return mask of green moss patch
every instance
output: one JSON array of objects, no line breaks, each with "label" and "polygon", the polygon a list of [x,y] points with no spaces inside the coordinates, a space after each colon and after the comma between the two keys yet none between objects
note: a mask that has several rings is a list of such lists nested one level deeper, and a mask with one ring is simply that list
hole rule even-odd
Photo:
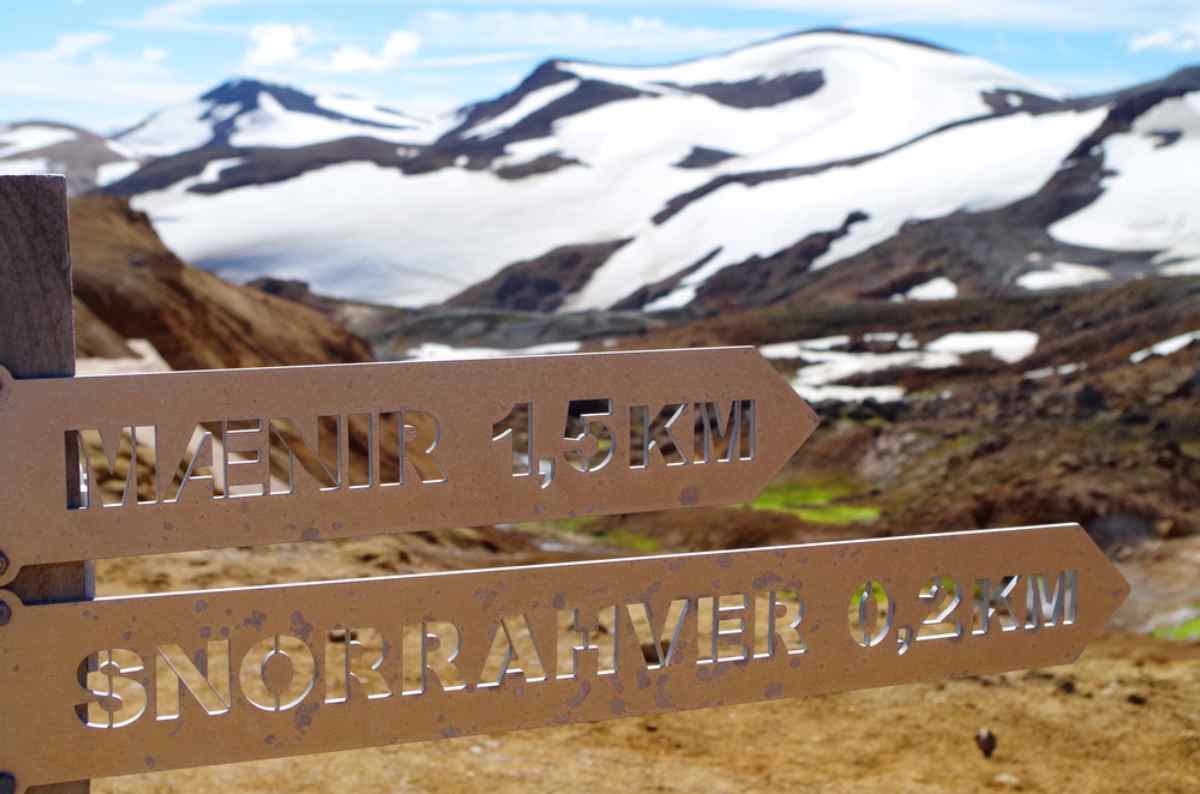
[{"label": "green moss patch", "polygon": [[842,525],[873,522],[880,516],[880,509],[875,506],[849,503],[845,501],[855,492],[852,485],[842,482],[783,482],[772,483],[749,505],[752,509],[788,513],[811,523]]},{"label": "green moss patch", "polygon": [[1173,626],[1167,626],[1156,629],[1153,633],[1156,638],[1178,641],[1200,641],[1200,615]]}]

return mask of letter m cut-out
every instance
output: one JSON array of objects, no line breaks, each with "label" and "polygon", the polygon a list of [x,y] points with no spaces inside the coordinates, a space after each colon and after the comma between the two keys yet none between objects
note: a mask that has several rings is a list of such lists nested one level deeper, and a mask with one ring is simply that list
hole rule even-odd
[{"label": "letter m cut-out", "polygon": [[[69,509],[120,507],[140,502],[152,502],[156,499],[153,456],[146,453],[155,449],[155,427],[108,425],[100,428],[67,429],[64,439],[67,473],[77,466],[80,475],[78,479],[68,476],[66,483],[66,504]],[[139,484],[145,496],[139,499]]]}]

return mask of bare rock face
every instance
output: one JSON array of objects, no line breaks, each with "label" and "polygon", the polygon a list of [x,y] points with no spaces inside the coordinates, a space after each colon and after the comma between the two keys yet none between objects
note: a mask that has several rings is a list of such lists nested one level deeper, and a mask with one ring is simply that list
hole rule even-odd
[{"label": "bare rock face", "polygon": [[525,311],[554,311],[560,308],[567,296],[583,287],[596,269],[627,243],[630,239],[620,239],[609,242],[563,246],[552,250],[538,257],[510,264],[494,276],[471,287],[446,301],[446,306],[499,308]]},{"label": "bare rock face", "polygon": [[121,340],[147,338],[173,369],[218,368],[369,361],[373,357],[367,344],[327,316],[307,306],[227,282],[210,273],[188,266],[165,247],[145,215],[131,209],[125,200],[111,197],[89,196],[72,200],[70,208],[71,245],[80,355],[118,357],[130,355]]}]

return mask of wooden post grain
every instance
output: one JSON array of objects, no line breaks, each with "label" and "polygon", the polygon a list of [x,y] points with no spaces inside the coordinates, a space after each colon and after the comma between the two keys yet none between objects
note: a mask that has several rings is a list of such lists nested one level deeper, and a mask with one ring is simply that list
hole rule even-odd
[{"label": "wooden post grain", "polygon": [[[17,379],[73,376],[75,371],[74,319],[65,177],[59,176],[0,176],[0,363]],[[27,604],[88,600],[94,597],[94,568],[90,560],[71,563],[25,567],[7,587]],[[44,794],[79,794],[90,791],[89,780],[37,788]],[[78,467],[67,463],[67,478],[78,478]],[[0,512],[0,552],[3,552],[3,518]],[[5,454],[20,454],[12,449]]]}]

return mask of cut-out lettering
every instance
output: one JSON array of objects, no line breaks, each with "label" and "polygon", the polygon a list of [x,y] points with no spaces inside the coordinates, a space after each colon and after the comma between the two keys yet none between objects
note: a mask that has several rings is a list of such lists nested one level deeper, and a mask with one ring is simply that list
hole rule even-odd
[{"label": "cut-out lettering", "polygon": [[652,417],[649,406],[642,405],[630,407],[630,468],[649,468],[654,458],[661,457],[668,467],[686,465],[690,461],[683,450],[691,448],[691,438],[685,444],[676,433],[683,433],[686,423],[682,420],[689,407],[689,403],[666,404]]},{"label": "cut-out lettering", "polygon": [[750,460],[754,459],[756,426],[755,415],[755,400],[731,400],[726,410],[720,402],[704,402],[695,404],[693,462],[699,464],[715,462],[728,463],[737,460]]},{"label": "cut-out lettering", "polygon": [[491,646],[484,667],[479,687],[501,686],[508,676],[518,676],[531,683],[543,681],[546,677],[545,670],[532,637],[528,622],[522,613],[512,617],[499,620],[494,624]]},{"label": "cut-out lettering", "polygon": [[878,581],[869,580],[855,591],[850,601],[850,633],[856,643],[864,648],[879,646],[886,638],[892,629],[895,610],[895,604],[883,583]]},{"label": "cut-out lettering", "polygon": [[998,617],[1002,632],[1015,631],[1020,625],[1010,602],[1010,597],[1016,590],[1020,576],[1010,576],[1004,578],[999,588],[994,588],[990,579],[982,578],[976,580],[976,594],[972,633],[976,635],[986,635],[991,625],[991,618]]},{"label": "cut-out lettering", "polygon": [[507,415],[493,424],[492,433],[492,443],[497,444],[507,440],[510,446],[512,463],[511,473],[513,477],[527,477],[533,474],[532,455],[533,438],[532,423],[532,403],[516,403]]},{"label": "cut-out lettering", "polygon": [[1065,626],[1074,624],[1076,620],[1078,584],[1078,571],[1061,571],[1053,581],[1053,591],[1049,589],[1050,577],[1038,574],[1028,576],[1025,601],[1026,611],[1025,629],[1033,631],[1046,627]]},{"label": "cut-out lettering", "polygon": [[342,416],[317,417],[305,425],[288,418],[273,418],[269,419],[270,451],[271,458],[282,462],[286,477],[283,490],[272,490],[272,494],[292,494],[300,487],[331,491],[340,489],[345,464],[342,439],[345,424]]},{"label": "cut-out lettering", "polygon": [[111,649],[96,653],[94,666],[90,658],[82,660],[80,668],[96,667],[86,673],[86,692],[94,698],[76,710],[84,724],[89,728],[112,729],[127,726],[139,719],[147,708],[147,693],[143,683],[128,675],[144,671],[143,659],[136,653],[125,649]]},{"label": "cut-out lettering", "polygon": [[[569,449],[564,452],[564,457],[571,466],[582,473],[599,471],[611,462],[615,454],[613,433],[608,424],[601,420],[612,416],[612,401],[607,399],[591,400],[572,400],[568,406],[564,439],[581,445],[583,449]],[[589,455],[588,448],[595,448]]]},{"label": "cut-out lettering", "polygon": [[421,483],[425,484],[446,482],[447,474],[435,454],[441,439],[442,429],[436,416],[429,412],[417,410],[405,410],[403,414],[405,439],[403,461],[413,469]]},{"label": "cut-out lettering", "polygon": [[748,594],[718,595],[714,601],[711,637],[712,641],[711,658],[717,661],[739,661],[749,658],[753,644],[750,617],[752,601]]},{"label": "cut-out lettering", "polygon": [[224,472],[224,491],[230,497],[261,496],[269,492],[270,484],[270,472],[268,454],[268,436],[262,420],[255,419],[233,420],[225,422],[222,436]]},{"label": "cut-out lettering", "polygon": [[931,603],[930,612],[918,628],[915,638],[917,642],[947,639],[957,640],[963,636],[962,622],[951,620],[962,600],[958,585],[952,578],[934,576],[918,594],[918,599]]},{"label": "cut-out lettering", "polygon": [[309,694],[316,682],[317,670],[315,659],[309,647],[300,639],[285,635],[276,635],[259,640],[244,656],[240,667],[239,680],[243,696],[254,706],[265,711],[278,712],[294,708]]},{"label": "cut-out lettering", "polygon": [[634,629],[635,637],[641,648],[649,670],[658,669],[670,665],[680,657],[681,637],[686,620],[692,616],[691,601],[685,598],[671,600],[665,615],[656,616],[650,605],[645,603],[626,604],[627,615]]},{"label": "cut-out lettering", "polygon": [[66,431],[67,466],[79,465],[81,477],[73,486],[78,489],[72,494],[69,481],[68,505],[77,505],[81,508],[122,507],[136,502],[146,504],[156,501],[157,487],[154,481],[155,467],[155,427],[125,427],[91,428]]},{"label": "cut-out lettering", "polygon": [[205,651],[197,652],[195,663],[178,644],[158,646],[156,656],[156,689],[157,720],[177,719],[180,714],[180,682],[209,716],[218,715],[229,711],[231,706],[228,641],[209,641]]},{"label": "cut-out lettering", "polygon": [[461,649],[461,631],[455,624],[444,621],[432,621],[422,624],[422,640],[420,649],[422,662],[422,692],[428,688],[428,676],[432,675],[433,679],[438,682],[443,691],[449,692],[465,689],[466,683],[455,661]]},{"label": "cut-out lettering", "polygon": [[[216,473],[220,465],[220,458],[214,446],[214,435],[202,424],[196,424],[182,454],[178,459],[180,464],[168,481],[171,485],[165,490],[164,502],[179,502],[187,496],[194,499],[215,497],[220,494]],[[188,486],[193,483],[197,483],[190,490]]]},{"label": "cut-out lettering", "polygon": [[617,667],[618,651],[617,647],[616,610],[614,606],[598,610],[595,618],[589,621],[585,619],[583,611],[579,609],[560,610],[558,617],[557,653],[559,666],[556,675],[557,679],[566,679],[615,674]]},{"label": "cut-out lettering", "polygon": [[772,591],[756,596],[756,606],[754,658],[770,658],[781,651],[789,655],[801,655],[807,652],[807,647],[801,636],[799,628],[805,617],[805,605],[799,594],[793,591]]}]

